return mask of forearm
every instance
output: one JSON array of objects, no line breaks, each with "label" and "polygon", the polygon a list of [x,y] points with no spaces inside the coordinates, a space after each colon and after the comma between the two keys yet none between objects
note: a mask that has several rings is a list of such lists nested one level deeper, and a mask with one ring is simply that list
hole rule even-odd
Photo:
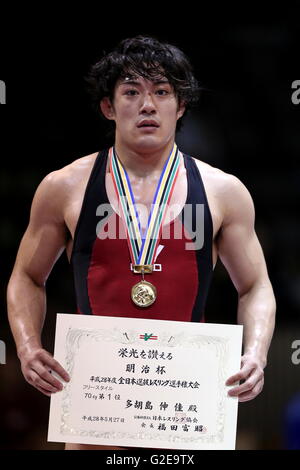
[{"label": "forearm", "polygon": [[239,296],[238,309],[238,323],[244,325],[243,343],[244,349],[243,353],[253,355],[259,358],[264,366],[267,364],[267,356],[274,330],[275,322],[276,302],[271,284],[268,280],[267,282],[255,284],[248,292]]},{"label": "forearm", "polygon": [[14,271],[10,280],[7,291],[8,316],[12,332],[16,343],[17,351],[21,364],[21,368],[25,379],[38,390],[47,396],[58,391],[63,389],[63,385],[61,381],[56,378],[52,372],[53,371],[65,381],[69,381],[70,377],[60,364],[55,360],[51,354],[42,348],[41,339],[41,335],[46,313],[46,296],[45,287],[36,283],[27,274]]},{"label": "forearm", "polygon": [[24,273],[14,271],[8,284],[7,295],[8,317],[12,333],[15,341],[18,354],[28,343],[41,346],[41,334],[45,318],[46,310],[46,298],[45,287],[36,284],[29,276]]}]

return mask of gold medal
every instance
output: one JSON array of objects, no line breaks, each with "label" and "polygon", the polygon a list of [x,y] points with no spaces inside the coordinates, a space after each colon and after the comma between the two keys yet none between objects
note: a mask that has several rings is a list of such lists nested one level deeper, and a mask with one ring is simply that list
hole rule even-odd
[{"label": "gold medal", "polygon": [[156,290],[155,286],[148,282],[144,280],[142,280],[133,286],[131,292],[131,297],[133,301],[137,306],[142,307],[147,307],[153,304],[156,299]]}]

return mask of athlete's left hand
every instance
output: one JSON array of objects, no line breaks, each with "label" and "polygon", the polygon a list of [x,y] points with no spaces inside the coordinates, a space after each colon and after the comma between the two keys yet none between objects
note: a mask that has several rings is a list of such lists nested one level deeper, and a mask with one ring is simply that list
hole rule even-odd
[{"label": "athlete's left hand", "polygon": [[265,363],[253,354],[244,354],[241,359],[241,368],[239,372],[232,376],[227,379],[226,384],[228,386],[232,386],[237,382],[242,381],[241,384],[234,387],[229,390],[228,395],[238,397],[239,401],[242,402],[249,401],[253,399],[262,391],[264,383],[264,371]]}]

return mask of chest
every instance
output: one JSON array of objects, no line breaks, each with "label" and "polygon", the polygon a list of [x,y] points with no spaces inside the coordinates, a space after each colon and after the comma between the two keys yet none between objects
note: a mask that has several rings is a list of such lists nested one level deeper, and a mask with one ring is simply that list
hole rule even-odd
[{"label": "chest", "polygon": [[[131,188],[142,229],[146,227],[151,210],[153,204],[159,181],[159,175],[155,175],[145,178],[140,178],[134,177],[130,179]],[[171,193],[163,224],[169,224],[172,220],[176,218],[183,208],[187,198],[187,193],[188,187],[185,166],[180,166],[177,178],[172,193]],[[106,190],[109,201],[114,211],[120,215],[121,209],[119,205],[119,201],[118,196],[115,190],[111,174],[106,172]]]},{"label": "chest", "polygon": [[[142,229],[147,226],[148,218],[151,209],[159,178],[158,174],[148,178],[131,178],[131,186],[137,208]],[[70,202],[64,210],[65,222],[71,235],[70,239],[67,245],[67,253],[69,257],[72,250],[74,235],[82,207],[84,196],[90,173],[87,171],[77,183],[76,190],[70,199]],[[165,216],[163,225],[167,225],[179,215],[186,203],[188,190],[188,181],[187,172],[183,161],[180,166],[179,171]],[[201,174],[213,222],[213,236],[214,240],[223,220],[217,196],[210,178],[205,178],[205,171],[201,171]],[[120,216],[120,210],[118,197],[116,193],[111,174],[106,170],[105,179],[105,190],[110,204],[115,212]]]}]

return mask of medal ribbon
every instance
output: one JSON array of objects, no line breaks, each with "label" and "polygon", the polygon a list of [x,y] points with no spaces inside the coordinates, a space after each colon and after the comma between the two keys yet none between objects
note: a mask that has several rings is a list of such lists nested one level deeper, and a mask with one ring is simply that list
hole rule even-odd
[{"label": "medal ribbon", "polygon": [[114,185],[122,212],[127,231],[127,239],[132,261],[136,265],[152,265],[154,261],[161,234],[161,230],[163,222],[179,171],[179,153],[176,143],[173,148],[164,166],[157,186],[147,224],[144,234],[141,233],[141,226],[130,181],[126,171],[116,154],[114,148],[110,148],[110,169]]}]

